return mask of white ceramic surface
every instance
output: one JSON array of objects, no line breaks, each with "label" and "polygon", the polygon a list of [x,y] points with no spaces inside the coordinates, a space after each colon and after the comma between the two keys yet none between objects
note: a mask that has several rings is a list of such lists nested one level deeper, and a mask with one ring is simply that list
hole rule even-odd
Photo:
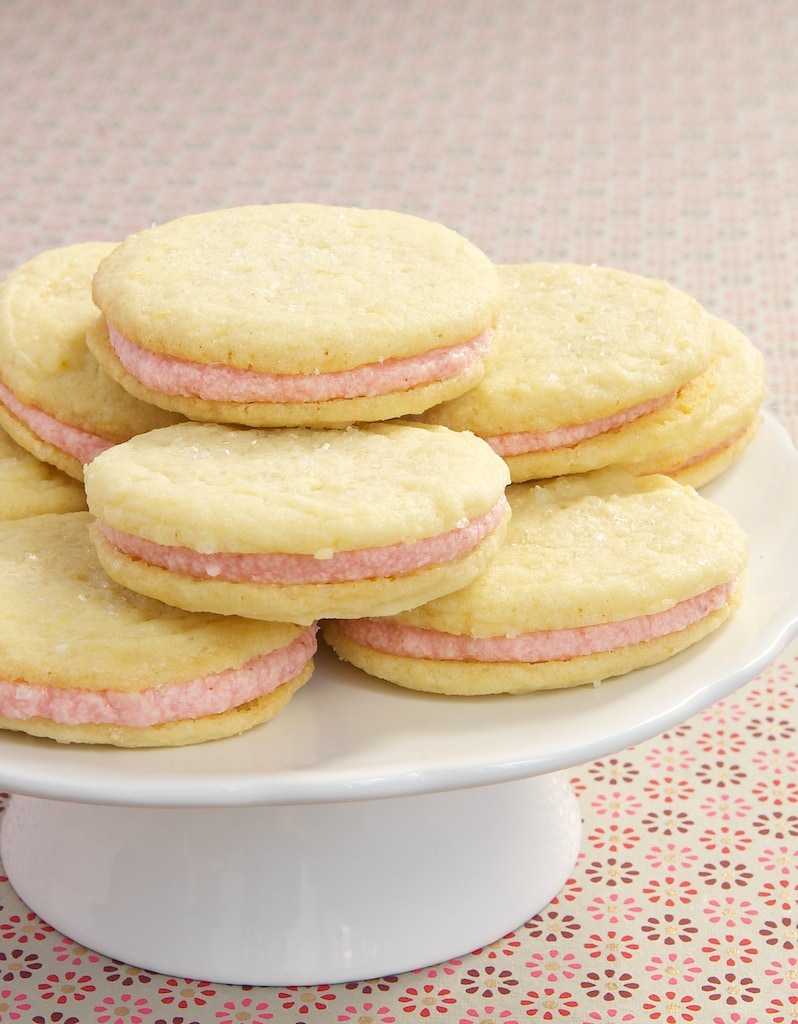
[{"label": "white ceramic surface", "polygon": [[538,912],[564,884],[578,855],[581,822],[577,802],[564,775],[556,774],[465,790],[335,804],[185,809],[102,806],[15,796],[5,812],[1,836],[3,863],[17,894],[45,920],[82,945],[150,971],[220,983],[275,985],[331,983],[385,976],[447,960],[493,942]]},{"label": "white ceramic surface", "polygon": [[798,629],[798,456],[785,430],[768,415],[756,439],[735,466],[703,490],[706,496],[732,510],[752,537],[746,599],[735,618],[703,642],[663,664],[590,687],[518,697],[456,698],[419,694],[373,680],[323,651],[313,678],[275,720],[240,737],[187,748],[147,751],[65,746],[8,733],[0,736],[0,789],[21,794],[85,802],[159,806],[215,806],[344,801],[455,789],[548,773],[601,757],[658,734],[730,693],[768,666]]}]

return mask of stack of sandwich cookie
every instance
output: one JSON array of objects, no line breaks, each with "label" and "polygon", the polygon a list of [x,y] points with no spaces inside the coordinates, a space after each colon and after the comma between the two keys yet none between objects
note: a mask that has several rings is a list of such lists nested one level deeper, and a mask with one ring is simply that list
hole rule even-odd
[{"label": "stack of sandwich cookie", "polygon": [[103,371],[86,346],[86,331],[97,315],[91,296],[91,281],[100,260],[115,248],[111,243],[87,242],[44,252],[10,273],[0,286],[0,424],[26,451],[81,481],[84,465],[101,451],[136,434],[183,419],[133,397]]},{"label": "stack of sandwich cookie", "polygon": [[497,271],[487,257],[463,237],[438,223],[390,211],[288,203],[227,209],[181,218],[128,237],[103,260],[94,278],[93,297],[102,314],[87,334],[87,343],[109,373],[136,397],[196,420],[238,423],[251,426],[344,425],[355,422],[384,420],[422,411],[465,392],[480,380],[500,309],[501,292]]},{"label": "stack of sandwich cookie", "polygon": [[719,627],[741,603],[748,542],[734,517],[693,490],[663,476],[635,477],[611,468],[590,474],[560,478],[539,485],[517,484],[507,489],[512,515],[505,546],[480,577],[460,591],[395,616],[323,623],[324,636],[339,656],[371,674],[409,688],[447,694],[521,693],[591,683],[661,661],[692,645]]},{"label": "stack of sandwich cookie", "polygon": [[235,735],[272,718],[311,675],[316,644],[315,628],[256,621],[244,618],[187,613],[136,594],[112,582],[100,567],[88,535],[89,512],[37,516],[0,524],[0,630],[0,727],[65,742],[98,743],[127,747],[175,746]]}]

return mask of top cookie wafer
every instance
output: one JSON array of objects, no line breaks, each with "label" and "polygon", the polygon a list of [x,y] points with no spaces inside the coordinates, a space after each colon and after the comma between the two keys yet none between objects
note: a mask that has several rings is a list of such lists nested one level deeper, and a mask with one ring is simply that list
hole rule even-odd
[{"label": "top cookie wafer", "polygon": [[496,269],[482,252],[457,233],[437,223],[395,212],[302,204],[277,204],[219,210],[179,219],[130,236],[102,262],[94,279],[93,296],[104,318],[89,334],[89,345],[111,374],[136,396],[197,419],[265,426],[336,424],[389,418],[420,411],[464,392],[483,376],[483,359],[501,306],[501,289]]}]

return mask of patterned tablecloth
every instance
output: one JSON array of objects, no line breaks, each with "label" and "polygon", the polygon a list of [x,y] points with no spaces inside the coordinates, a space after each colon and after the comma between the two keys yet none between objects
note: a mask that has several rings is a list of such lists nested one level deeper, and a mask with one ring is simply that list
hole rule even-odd
[{"label": "patterned tablecloth", "polygon": [[[91,238],[116,239],[150,224],[202,209],[253,202],[302,200],[394,208],[439,220],[465,234],[497,261],[569,260],[607,264],[667,279],[742,328],[765,353],[769,376],[768,408],[798,437],[798,8],[789,0],[675,0],[670,4],[631,0],[346,0],[151,2],[147,0],[0,0],[0,274],[46,248]],[[313,987],[240,987],[146,973],[76,945],[23,906],[4,878],[0,883],[0,1022],[164,1024],[278,1022],[385,1024],[406,1020],[509,1024],[527,1021],[789,1024],[798,1020],[798,671],[794,644],[769,669],[730,697],[661,736],[571,772],[585,818],[582,850],[571,877],[548,907],[486,948],[401,976]]]}]

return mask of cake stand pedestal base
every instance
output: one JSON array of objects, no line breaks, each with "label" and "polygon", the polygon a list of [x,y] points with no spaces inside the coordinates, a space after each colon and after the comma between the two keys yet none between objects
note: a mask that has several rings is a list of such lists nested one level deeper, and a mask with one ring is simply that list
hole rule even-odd
[{"label": "cake stand pedestal base", "polygon": [[317,804],[168,808],[77,803],[14,795],[3,818],[0,848],[5,870],[19,897],[47,923],[82,945],[134,966],[174,976],[219,983],[285,986],[344,982],[391,975],[444,961],[494,942],[536,914],[559,891],[576,863],[582,826],[576,798],[566,778],[560,773],[466,789],[370,800]]}]

